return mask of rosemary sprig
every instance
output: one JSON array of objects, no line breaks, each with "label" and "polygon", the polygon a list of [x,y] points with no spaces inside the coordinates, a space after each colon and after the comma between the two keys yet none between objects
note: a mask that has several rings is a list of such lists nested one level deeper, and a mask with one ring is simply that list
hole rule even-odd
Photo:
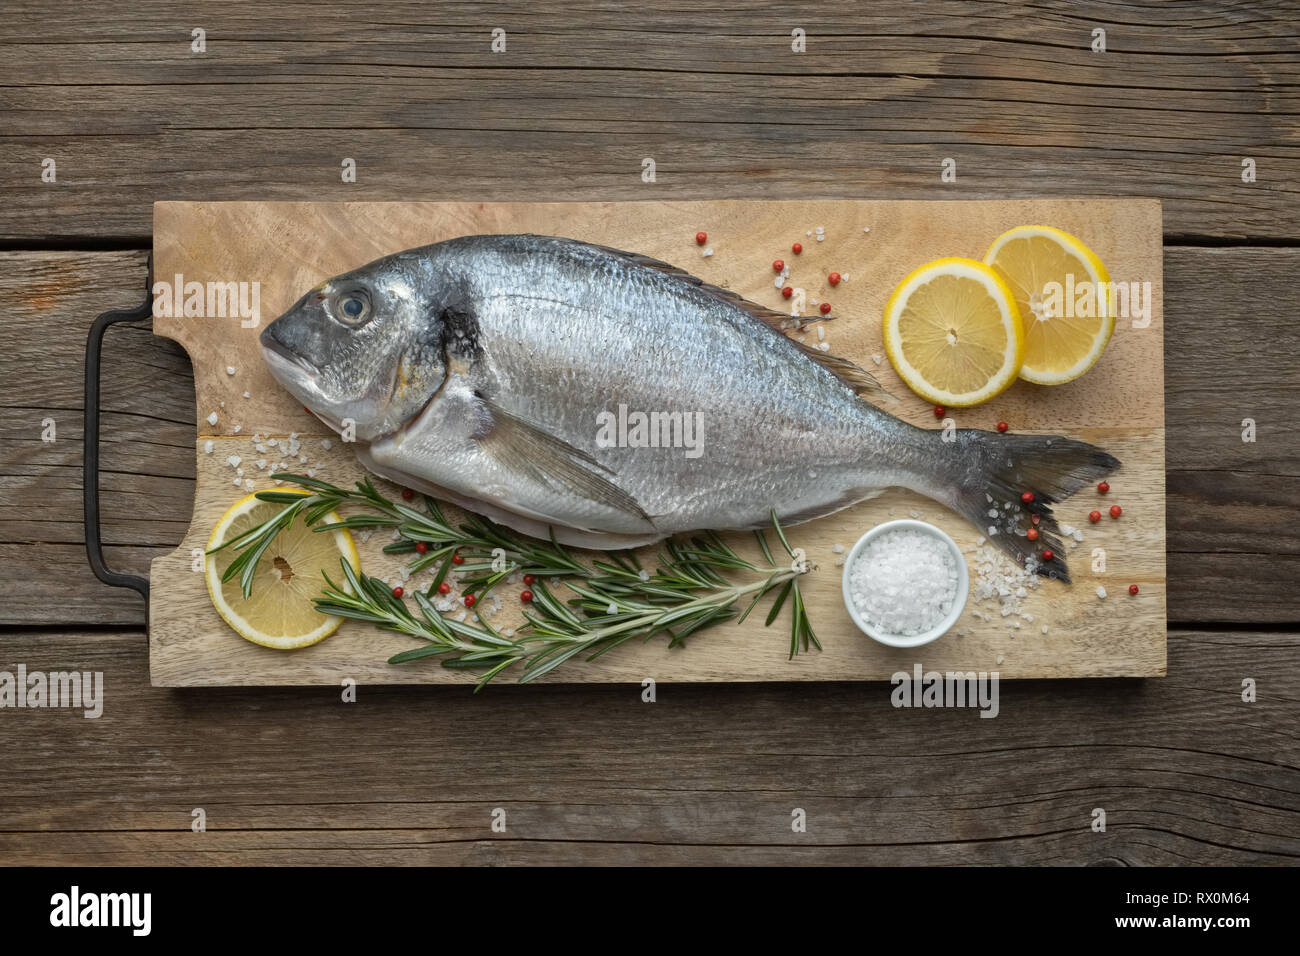
[{"label": "rosemary sprig", "polygon": [[[737,621],[744,621],[767,594],[778,594],[765,621],[769,627],[787,605],[791,620],[790,656],[820,645],[808,619],[797,579],[810,569],[802,552],[791,547],[773,511],[772,526],[789,562],[776,560],[763,532],[754,532],[763,559],[754,562],[742,557],[713,532],[665,542],[653,572],[641,566],[634,551],[607,552],[587,565],[557,542],[528,538],[471,513],[459,526],[447,520],[438,502],[425,496],[426,511],[384,498],[367,478],[351,491],[302,475],[276,473],[273,478],[294,482],[310,494],[268,490],[257,497],[286,505],[277,515],[224,545],[242,551],[226,572],[226,581],[238,574],[248,596],[257,562],[277,533],[300,514],[314,531],[396,527],[400,538],[383,549],[389,553],[419,553],[408,566],[410,575],[438,563],[439,568],[428,592],[414,592],[415,610],[380,579],[359,574],[341,560],[344,587],[330,579],[315,607],[321,612],[366,622],[425,641],[424,645],[392,656],[393,665],[438,657],[446,667],[481,669],[477,690],[507,669],[518,665],[520,683],[533,681],[576,656],[592,660],[636,637],[644,642],[662,634],[674,648],[704,628],[736,617],[736,604],[749,599]],[[524,609],[525,622],[512,639],[504,636],[482,616],[482,598],[516,571],[534,575],[533,602]],[[462,592],[476,595],[475,623],[455,620],[434,607],[438,586],[449,576],[456,553],[465,560],[458,568]],[[320,519],[345,502],[370,511],[325,524]],[[561,582],[574,596],[562,601],[545,581]],[[750,580],[737,584],[728,575],[746,575]]]}]

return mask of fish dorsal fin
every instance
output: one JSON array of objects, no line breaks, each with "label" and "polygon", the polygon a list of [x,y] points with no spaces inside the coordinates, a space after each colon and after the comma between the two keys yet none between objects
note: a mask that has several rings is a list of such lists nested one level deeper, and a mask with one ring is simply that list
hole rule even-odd
[{"label": "fish dorsal fin", "polygon": [[487,399],[481,399],[492,418],[492,426],[479,441],[492,449],[496,457],[526,471],[534,477],[557,483],[582,497],[600,502],[649,522],[650,518],[633,497],[599,473],[603,468],[593,457],[540,427],[509,412]]},{"label": "fish dorsal fin", "polygon": [[791,343],[803,352],[807,357],[820,364],[856,393],[860,395],[869,395],[877,399],[885,399],[896,402],[898,398],[882,386],[871,374],[849,359],[825,352],[796,340],[790,339]]},{"label": "fish dorsal fin", "polygon": [[582,243],[640,266],[661,272],[692,284],[702,292],[733,305],[787,339],[805,355],[825,368],[857,394],[896,401],[896,397],[881,386],[873,376],[851,360],[810,347],[792,338],[788,333],[794,325],[801,325],[808,321],[832,321],[817,317],[809,317],[802,320],[751,302],[733,291],[706,283],[700,278],[672,264],[647,256],[596,244]]}]

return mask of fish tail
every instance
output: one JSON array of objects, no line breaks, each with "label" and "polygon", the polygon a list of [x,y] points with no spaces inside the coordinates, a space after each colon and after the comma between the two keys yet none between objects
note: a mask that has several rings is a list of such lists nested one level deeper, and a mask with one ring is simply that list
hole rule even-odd
[{"label": "fish tail", "polygon": [[[960,429],[943,441],[947,454],[955,457],[944,488],[935,495],[980,528],[988,540],[1044,577],[1070,581],[1058,524],[1050,507],[1083,487],[1108,475],[1120,466],[1119,460],[1099,448],[1082,441],[1059,436],[1009,435],[972,429]],[[1037,540],[1029,540],[1026,533],[1031,526],[1039,530]],[[1043,562],[1043,550],[1052,551],[1052,560]],[[1026,491],[1034,496],[1028,502],[1022,498]]]}]

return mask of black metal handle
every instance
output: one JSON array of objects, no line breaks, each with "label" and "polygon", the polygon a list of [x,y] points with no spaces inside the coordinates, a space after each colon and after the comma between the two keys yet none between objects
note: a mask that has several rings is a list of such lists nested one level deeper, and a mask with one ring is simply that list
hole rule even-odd
[{"label": "black metal handle", "polygon": [[107,328],[114,323],[150,319],[152,312],[152,254],[149,262],[144,302],[136,309],[108,311],[98,316],[89,332],[86,350],[84,398],[84,444],[83,509],[86,547],[90,566],[99,580],[111,586],[133,588],[144,597],[147,605],[149,597],[149,583],[146,577],[111,571],[105,563],[100,534],[99,495],[99,407],[101,346]]}]

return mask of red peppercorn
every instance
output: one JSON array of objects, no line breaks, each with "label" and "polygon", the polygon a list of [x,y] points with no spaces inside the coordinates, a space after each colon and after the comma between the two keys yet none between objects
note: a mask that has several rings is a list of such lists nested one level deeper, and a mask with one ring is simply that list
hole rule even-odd
[{"label": "red peppercorn", "polygon": [[1096,523],[1100,521],[1102,516],[1099,510],[1094,510],[1089,513],[1088,517],[1090,522]]},{"label": "red peppercorn", "polygon": [[472,607],[476,602],[476,598],[474,594],[469,594],[464,597],[464,603],[466,607]]},{"label": "red peppercorn", "polygon": [[783,260],[778,259],[773,261],[772,265],[774,272],[780,273],[784,269],[785,265]]},{"label": "red peppercorn", "polygon": [[438,593],[445,595],[449,593],[451,589],[450,584],[444,581],[438,585]]},{"label": "red peppercorn", "polygon": [[404,595],[404,590],[402,586],[397,586],[392,589],[392,594],[394,598],[400,598]]},{"label": "red peppercorn", "polygon": [[1033,525],[1037,526],[1040,522],[1040,515],[1036,514],[1032,514],[1031,519]]},{"label": "red peppercorn", "polygon": [[1005,433],[1008,429],[1008,422],[1003,421],[998,422],[996,427],[998,432]]},{"label": "red peppercorn", "polygon": [[415,548],[418,554],[423,554],[427,553],[428,549],[428,543],[421,541],[416,543]]},{"label": "red peppercorn", "polygon": [[797,255],[802,252],[802,246],[800,242],[795,242],[792,246],[792,252]]},{"label": "red peppercorn", "polygon": [[1051,562],[1054,557],[1054,553],[1049,549],[1045,549],[1042,553],[1042,558],[1044,562]]},{"label": "red peppercorn", "polygon": [[535,577],[531,574],[525,574],[523,577],[523,582],[526,586],[530,586],[534,583]]},{"label": "red peppercorn", "polygon": [[704,245],[707,241],[707,234],[702,231],[696,233],[695,240],[698,245]]},{"label": "red peppercorn", "polygon": [[414,493],[410,488],[404,488],[401,493],[403,499],[408,501],[413,499]]},{"label": "red peppercorn", "polygon": [[526,589],[521,592],[520,596],[521,602],[528,603],[533,600],[533,594],[531,590]]},{"label": "red peppercorn", "polygon": [[1029,504],[1033,502],[1035,497],[1033,492],[1027,491],[1022,493],[1021,497],[1022,503]]},{"label": "red peppercorn", "polygon": [[793,293],[792,287],[786,286],[781,291],[782,296],[787,299],[791,297]]},{"label": "red peppercorn", "polygon": [[1137,595],[1139,592],[1139,586],[1135,584],[1129,585],[1128,591],[1130,595]]},{"label": "red peppercorn", "polygon": [[1030,541],[1036,541],[1039,536],[1039,532],[1037,528],[1032,526],[1026,530],[1027,539]]},{"label": "red peppercorn", "polygon": [[831,286],[837,286],[841,280],[841,275],[837,272],[831,272],[828,276],[828,281]]},{"label": "red peppercorn", "polygon": [[831,306],[829,302],[822,302],[819,307],[819,310],[824,314],[828,314],[831,310]]},{"label": "red peppercorn", "polygon": [[1097,485],[1097,489],[1100,494],[1105,494],[1109,492],[1110,486],[1108,482],[1102,481]]},{"label": "red peppercorn", "polygon": [[1108,510],[1112,518],[1117,518],[1121,516],[1122,512],[1122,508],[1118,505],[1114,505]]},{"label": "red peppercorn", "polygon": [[454,553],[451,559],[453,564],[459,565],[464,563],[464,557],[458,553]]},{"label": "red peppercorn", "polygon": [[934,406],[933,412],[936,418],[942,418],[946,413],[945,407],[940,405]]}]

